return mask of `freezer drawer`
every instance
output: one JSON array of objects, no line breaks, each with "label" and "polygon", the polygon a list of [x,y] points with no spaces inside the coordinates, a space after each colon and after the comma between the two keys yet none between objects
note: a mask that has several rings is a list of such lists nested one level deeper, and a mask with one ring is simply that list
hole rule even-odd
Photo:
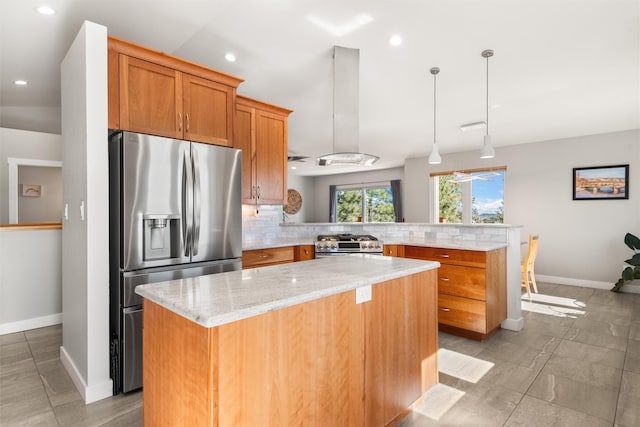
[{"label": "freezer drawer", "polygon": [[142,387],[142,341],[143,311],[141,307],[137,309],[127,309],[123,310],[123,329],[122,352],[122,391],[125,393]]},{"label": "freezer drawer", "polygon": [[135,293],[135,287],[139,285],[200,276],[238,270],[242,268],[242,263],[241,259],[230,259],[228,260],[212,261],[207,263],[189,264],[184,266],[150,269],[133,272],[127,272],[122,274],[122,282],[123,286],[122,297],[122,307],[130,307],[142,305],[143,298]]}]

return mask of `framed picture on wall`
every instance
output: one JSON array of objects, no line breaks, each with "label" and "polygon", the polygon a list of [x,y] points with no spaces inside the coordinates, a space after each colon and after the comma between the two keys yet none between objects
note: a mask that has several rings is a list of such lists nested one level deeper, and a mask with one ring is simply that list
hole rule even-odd
[{"label": "framed picture on wall", "polygon": [[41,195],[41,185],[23,184],[22,185],[22,196],[25,197],[40,197]]},{"label": "framed picture on wall", "polygon": [[596,200],[625,199],[629,199],[629,165],[624,165],[604,166],[573,168],[573,200]]}]

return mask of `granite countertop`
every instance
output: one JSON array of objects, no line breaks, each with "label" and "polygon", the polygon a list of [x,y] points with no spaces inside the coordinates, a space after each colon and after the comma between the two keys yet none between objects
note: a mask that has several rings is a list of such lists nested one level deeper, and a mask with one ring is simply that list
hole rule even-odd
[{"label": "granite countertop", "polygon": [[348,255],[350,256],[331,257],[302,262],[223,273],[137,286],[136,293],[172,311],[205,327],[213,327],[283,308],[352,290],[361,287],[437,268],[441,265],[437,262],[371,255]]},{"label": "granite countertop", "polygon": [[473,240],[443,239],[430,239],[411,237],[413,238],[391,238],[384,241],[383,244],[398,244],[414,246],[420,246],[447,249],[455,249],[481,251],[489,251],[507,247],[507,242],[480,241]]},{"label": "granite countertop", "polygon": [[[415,237],[390,237],[383,240],[383,244],[406,245],[432,247],[446,249],[456,249],[482,251],[489,251],[507,247],[507,242],[482,241],[455,239],[430,239]],[[251,250],[291,246],[302,245],[315,245],[315,240],[312,238],[292,240],[286,240],[264,243],[254,243],[243,247],[243,250]]]}]

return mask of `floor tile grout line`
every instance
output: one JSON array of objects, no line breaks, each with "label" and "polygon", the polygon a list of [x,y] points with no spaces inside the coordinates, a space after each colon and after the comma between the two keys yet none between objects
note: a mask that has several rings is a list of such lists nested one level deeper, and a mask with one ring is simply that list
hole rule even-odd
[{"label": "floor tile grout line", "polygon": [[37,362],[33,351],[31,343],[27,335],[26,330],[24,333],[27,344],[32,358],[34,363],[36,372],[38,376],[48,401],[50,409],[53,413],[56,424],[58,427],[62,427],[59,422],[49,394],[46,386],[44,382]]}]

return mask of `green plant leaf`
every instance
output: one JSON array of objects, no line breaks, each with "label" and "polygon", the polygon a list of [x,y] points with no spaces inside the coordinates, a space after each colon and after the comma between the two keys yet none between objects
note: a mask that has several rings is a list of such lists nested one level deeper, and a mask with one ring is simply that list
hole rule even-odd
[{"label": "green plant leaf", "polygon": [[640,266],[640,253],[636,253],[632,258],[625,260],[625,264],[626,263],[630,265],[635,266],[637,267]]},{"label": "green plant leaf", "polygon": [[640,238],[639,238],[634,235],[628,232],[625,236],[624,241],[627,246],[632,250],[640,250]]},{"label": "green plant leaf", "polygon": [[621,277],[624,281],[628,281],[633,279],[634,273],[634,269],[630,267],[628,267],[624,269],[621,275]]}]

